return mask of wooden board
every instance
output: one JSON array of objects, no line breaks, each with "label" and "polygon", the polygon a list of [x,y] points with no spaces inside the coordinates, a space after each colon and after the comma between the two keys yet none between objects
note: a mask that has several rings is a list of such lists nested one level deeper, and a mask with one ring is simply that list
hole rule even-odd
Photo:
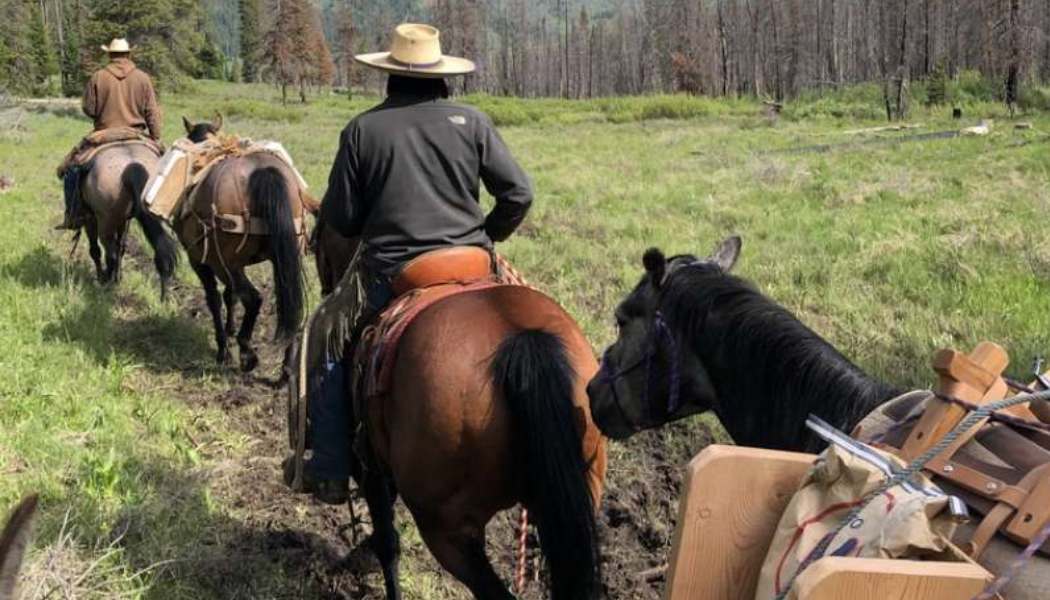
[{"label": "wooden board", "polygon": [[812,564],[797,580],[791,597],[795,600],[933,600],[955,600],[972,598],[983,590],[990,574],[979,566],[969,563],[937,562],[860,558],[826,557]]},{"label": "wooden board", "polygon": [[666,600],[753,600],[759,574],[773,534],[784,510],[815,457],[811,455],[731,446],[714,445],[706,448],[691,461],[686,470],[665,593]]},{"label": "wooden board", "polygon": [[[665,600],[754,600],[758,577],[776,527],[785,508],[814,459],[814,455],[731,446],[713,445],[699,453],[687,466],[668,572],[668,581],[664,596]],[[795,583],[795,600],[955,600],[971,598],[981,591],[991,576],[985,569],[972,562],[929,562],[827,557],[813,564]]]}]

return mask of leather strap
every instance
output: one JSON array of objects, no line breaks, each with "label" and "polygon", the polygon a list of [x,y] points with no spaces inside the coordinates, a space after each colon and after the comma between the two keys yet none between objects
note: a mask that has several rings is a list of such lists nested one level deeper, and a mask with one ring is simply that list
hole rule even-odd
[{"label": "leather strap", "polygon": [[[1037,533],[1050,519],[1050,506],[1047,501],[1050,496],[1050,464],[1032,470],[1015,486],[1008,486],[996,497],[1000,502],[992,508],[977,528],[967,548],[972,557],[979,558],[987,544],[997,531],[1003,530],[1008,537],[1027,544],[1034,535],[1026,536],[1022,533],[1014,533],[1032,530]],[[1003,524],[1017,512],[1017,516],[1004,530]],[[1018,512],[1018,508],[1025,509]]]},{"label": "leather strap", "polygon": [[979,559],[988,543],[995,535],[1000,528],[1014,512],[1013,508],[1004,504],[997,504],[986,516],[977,527],[971,540],[963,546],[966,551],[974,560]]},{"label": "leather strap", "polygon": [[980,496],[1017,508],[1023,503],[1028,491],[1019,486],[1011,486],[993,477],[984,474],[968,466],[942,458],[937,458],[930,462],[926,468],[931,474],[949,481]]},{"label": "leather strap", "polygon": [[1021,504],[1017,508],[1017,515],[1007,526],[1006,531],[1008,535],[1026,540],[1032,540],[1050,521],[1050,463],[1033,470],[1024,480],[1034,479],[1034,485]]}]

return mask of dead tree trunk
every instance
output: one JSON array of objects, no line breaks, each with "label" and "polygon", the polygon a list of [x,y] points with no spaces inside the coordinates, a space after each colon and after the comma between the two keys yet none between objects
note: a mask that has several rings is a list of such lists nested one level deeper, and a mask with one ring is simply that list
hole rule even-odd
[{"label": "dead tree trunk", "polygon": [[1005,101],[1012,115],[1015,114],[1018,100],[1021,71],[1021,58],[1022,48],[1020,13],[1020,0],[1010,0],[1010,6],[1008,22],[1010,41],[1010,54],[1006,80]]}]

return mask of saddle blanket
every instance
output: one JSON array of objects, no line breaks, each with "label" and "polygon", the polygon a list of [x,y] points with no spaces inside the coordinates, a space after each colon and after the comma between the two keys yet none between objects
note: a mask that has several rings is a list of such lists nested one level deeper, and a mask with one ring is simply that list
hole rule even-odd
[{"label": "saddle blanket", "polygon": [[380,316],[374,325],[368,327],[363,333],[354,358],[355,371],[363,375],[358,378],[361,399],[382,396],[389,388],[398,344],[402,336],[414,319],[428,308],[439,302],[458,295],[490,289],[506,285],[494,278],[484,280],[466,283],[449,283],[418,289],[403,295],[393,302]]},{"label": "saddle blanket", "polygon": [[66,172],[72,167],[85,165],[93,159],[101,150],[115,145],[133,143],[145,145],[159,156],[164,154],[164,146],[136,128],[122,127],[94,131],[83,138],[64,159],[57,169],[56,173],[59,179],[64,178]]},{"label": "saddle blanket", "polygon": [[195,188],[207,175],[214,166],[227,158],[265,152],[274,155],[287,165],[295,175],[301,190],[306,190],[308,185],[295,166],[289,154],[280,143],[273,141],[259,141],[231,136],[216,136],[200,143],[194,143],[186,139],[179,139],[163,157],[157,171],[151,178],[144,193],[144,201],[152,213],[169,222],[181,215],[180,210]]}]

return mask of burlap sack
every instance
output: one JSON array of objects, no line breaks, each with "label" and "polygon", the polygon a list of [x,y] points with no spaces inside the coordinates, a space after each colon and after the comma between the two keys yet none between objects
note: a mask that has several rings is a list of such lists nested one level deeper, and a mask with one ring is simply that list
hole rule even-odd
[{"label": "burlap sack", "polygon": [[[890,464],[903,469],[903,463],[891,455],[863,445],[848,449],[833,444],[817,460],[783,514],[766,557],[755,596],[755,600],[772,600],[788,586],[800,567],[823,539],[832,533],[862,500],[886,481]],[[913,485],[898,485],[877,497],[847,526],[832,539],[823,556],[843,556],[893,558],[915,558],[944,551],[955,526],[955,521],[946,509],[950,499],[927,479],[920,476]]]}]

